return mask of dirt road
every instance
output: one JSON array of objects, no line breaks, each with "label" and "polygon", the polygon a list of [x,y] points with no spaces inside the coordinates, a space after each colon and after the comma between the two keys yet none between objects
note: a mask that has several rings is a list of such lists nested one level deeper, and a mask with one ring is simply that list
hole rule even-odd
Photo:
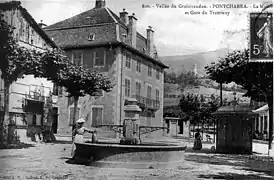
[{"label": "dirt road", "polygon": [[71,146],[70,142],[63,141],[59,141],[56,143],[40,144],[36,144],[31,147],[23,149],[18,149],[0,150],[0,179],[45,179],[80,180],[84,179],[105,180],[135,180],[146,179],[150,180],[154,179],[165,180],[169,179],[174,180],[216,179],[245,179],[274,179],[274,162],[264,157],[252,156],[228,155],[213,154],[209,152],[210,145],[204,145],[204,150],[196,152],[189,148],[187,150],[185,154],[185,159],[180,165],[173,169],[128,169],[106,168],[101,168],[84,165],[69,164],[67,161],[70,157]]}]

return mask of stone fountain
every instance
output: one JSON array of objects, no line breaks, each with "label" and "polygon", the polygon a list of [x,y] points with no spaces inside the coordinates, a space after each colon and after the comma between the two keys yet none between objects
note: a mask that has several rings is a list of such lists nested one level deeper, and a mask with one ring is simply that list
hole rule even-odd
[{"label": "stone fountain", "polygon": [[162,143],[141,143],[140,133],[140,129],[144,128],[147,129],[151,128],[151,131],[162,129],[168,129],[164,127],[156,127],[140,126],[139,115],[141,110],[137,104],[137,99],[128,99],[128,103],[125,107],[125,117],[123,125],[102,125],[97,127],[107,126],[112,127],[115,129],[122,129],[123,135],[124,136],[120,139],[120,143],[108,142],[102,142],[92,143],[88,142],[84,143],[76,143],[76,158],[87,159],[92,159],[93,165],[102,167],[125,168],[160,168],[173,167],[179,163],[184,159],[184,153],[187,146]]}]

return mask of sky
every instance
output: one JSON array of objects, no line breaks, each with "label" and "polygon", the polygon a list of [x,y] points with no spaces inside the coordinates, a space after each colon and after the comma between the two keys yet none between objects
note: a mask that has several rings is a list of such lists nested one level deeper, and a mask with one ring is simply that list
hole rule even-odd
[{"label": "sky", "polygon": [[[210,9],[211,4],[247,4],[250,8],[254,4],[259,5],[266,1],[264,0],[106,0],[106,5],[114,12],[118,15],[124,7],[129,14],[135,13],[137,19],[137,30],[146,37],[146,30],[149,25],[155,30],[155,44],[160,56],[168,56],[189,54],[201,52],[212,51],[220,48],[229,47],[233,49],[242,48],[247,45],[242,40],[248,31],[248,11],[260,11],[260,8],[256,9],[251,8],[246,9],[236,8],[225,9],[219,8]],[[41,20],[48,25],[61,21],[88,10],[94,8],[95,4],[95,0],[21,0],[22,4],[34,18],[38,23]],[[143,8],[143,5],[154,5],[156,4],[166,4],[170,6],[173,4],[177,6],[177,8],[147,8]],[[205,9],[193,8],[178,8],[178,4],[191,5],[205,5],[209,7]],[[185,13],[190,11],[201,12],[204,10],[208,15],[186,15]],[[211,15],[209,10],[216,11],[229,12],[229,15]],[[235,32],[243,32],[244,29],[245,33],[236,33],[236,36],[229,36]],[[230,41],[226,39],[231,38]]]}]

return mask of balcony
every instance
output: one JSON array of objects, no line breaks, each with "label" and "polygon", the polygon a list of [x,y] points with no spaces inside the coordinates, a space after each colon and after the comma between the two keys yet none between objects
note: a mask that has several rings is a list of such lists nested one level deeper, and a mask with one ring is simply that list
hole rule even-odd
[{"label": "balcony", "polygon": [[138,101],[138,105],[142,108],[146,108],[150,109],[157,110],[160,108],[160,102],[161,101],[152,99],[137,95],[133,95],[132,98],[134,98]]}]

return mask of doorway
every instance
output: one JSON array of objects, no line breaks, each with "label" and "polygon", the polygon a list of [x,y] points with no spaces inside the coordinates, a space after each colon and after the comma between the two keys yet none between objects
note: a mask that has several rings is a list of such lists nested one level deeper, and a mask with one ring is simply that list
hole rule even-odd
[{"label": "doorway", "polygon": [[58,124],[58,107],[53,107],[52,118],[53,118],[52,127],[52,132],[55,134],[57,134]]},{"label": "doorway", "polygon": [[178,121],[179,129],[179,133],[177,134],[183,134],[184,132],[184,122],[181,120]]}]

